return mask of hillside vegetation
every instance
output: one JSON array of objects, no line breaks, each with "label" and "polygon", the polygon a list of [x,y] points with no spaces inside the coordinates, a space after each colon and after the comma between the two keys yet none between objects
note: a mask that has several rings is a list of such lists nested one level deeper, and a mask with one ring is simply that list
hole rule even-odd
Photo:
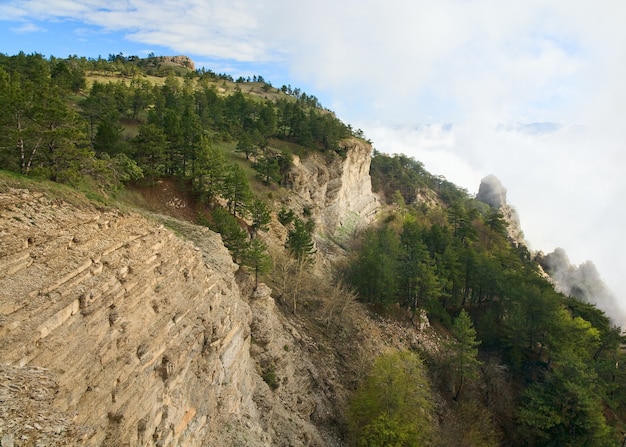
[{"label": "hillside vegetation", "polygon": [[[287,174],[297,158],[319,153],[334,161],[346,156],[341,141],[364,136],[321,106],[316,98],[285,85],[278,90],[260,76],[245,80],[173,63],[171,59],[114,56],[96,60],[75,57],[60,59],[23,54],[0,57],[0,167],[21,176],[63,183],[108,203],[115,198],[131,197],[128,191],[149,191],[164,180],[195,205],[193,213],[183,216],[220,233],[234,260],[247,270],[255,284],[262,280],[281,292],[282,311],[289,317],[310,314],[321,320],[310,297],[320,290],[315,264],[322,264],[338,307],[350,302],[349,283],[373,319],[394,318],[413,329],[429,320],[443,341],[434,348],[417,347],[381,355],[362,378],[357,374],[340,432],[347,444],[365,446],[463,445],[610,446],[622,444],[626,427],[626,339],[601,311],[587,303],[557,293],[526,247],[509,241],[502,214],[441,177],[428,173],[420,162],[405,156],[374,153],[371,164],[372,186],[387,204],[378,222],[335,248],[340,255],[325,260],[315,241],[331,243],[318,234],[307,209],[290,209],[282,199],[290,194]],[[328,331],[347,337],[339,325],[352,325],[329,317],[324,322]],[[277,226],[285,235],[285,244],[278,244],[270,236]]]}]

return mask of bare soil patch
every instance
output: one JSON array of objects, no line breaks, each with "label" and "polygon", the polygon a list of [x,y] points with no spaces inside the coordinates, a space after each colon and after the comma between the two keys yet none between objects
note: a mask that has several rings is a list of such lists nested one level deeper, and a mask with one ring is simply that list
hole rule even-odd
[{"label": "bare soil patch", "polygon": [[136,194],[137,205],[148,211],[173,217],[174,218],[193,223],[197,223],[199,214],[206,212],[205,206],[197,203],[193,196],[184,190],[186,189],[174,179],[165,178],[157,180],[153,185],[132,185],[127,187]]}]

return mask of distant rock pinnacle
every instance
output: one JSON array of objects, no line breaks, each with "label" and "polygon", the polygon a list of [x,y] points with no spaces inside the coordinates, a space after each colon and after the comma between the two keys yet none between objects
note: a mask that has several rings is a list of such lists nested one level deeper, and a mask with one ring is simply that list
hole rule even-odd
[{"label": "distant rock pinnacle", "polygon": [[490,175],[482,179],[476,199],[482,202],[486,203],[495,208],[502,208],[506,203],[506,196],[507,190],[503,186],[498,178],[493,175]]},{"label": "distant rock pinnacle", "polygon": [[519,216],[514,208],[507,203],[506,195],[507,191],[498,178],[493,175],[490,175],[482,179],[476,199],[497,209],[502,213],[504,219],[507,223],[507,233],[510,239],[517,244],[527,245],[521,227]]}]

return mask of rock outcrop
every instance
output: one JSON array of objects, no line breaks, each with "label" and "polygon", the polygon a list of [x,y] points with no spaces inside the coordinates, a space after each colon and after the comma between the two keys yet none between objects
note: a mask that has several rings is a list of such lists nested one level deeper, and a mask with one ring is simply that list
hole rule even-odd
[{"label": "rock outcrop", "polygon": [[584,302],[592,303],[605,312],[612,323],[621,327],[626,327],[626,313],[622,309],[617,298],[604,282],[593,262],[589,260],[577,265],[571,263],[564,249],[556,248],[553,252],[546,254],[539,252],[535,255],[535,259],[547,274],[554,285],[556,291]]},{"label": "rock outcrop", "polygon": [[259,287],[250,305],[234,278],[236,267],[218,235],[204,228],[169,218],[167,227],[137,214],[96,207],[79,198],[73,203],[30,190],[0,187],[0,405],[0,440],[22,446],[49,445],[125,446],[222,446],[226,445],[275,446],[333,445],[331,436],[316,427],[337,416],[332,393],[311,392],[337,373],[318,373],[320,366],[302,358],[310,340],[278,314],[268,287]]},{"label": "rock outcrop", "polygon": [[170,62],[174,64],[179,65],[183,67],[188,68],[193,71],[195,71],[195,63],[187,56],[181,55],[176,56],[162,56],[158,58],[161,62]]},{"label": "rock outcrop", "polygon": [[[37,421],[40,415],[28,413],[30,405],[13,412],[25,421],[20,432],[21,445],[35,445],[39,437],[59,429],[80,445],[201,445],[233,415],[255,417],[253,365],[249,355],[251,314],[248,305],[240,299],[233,273],[236,267],[218,236],[205,229],[201,245],[177,238],[172,231],[136,215],[72,204],[25,190],[11,190],[0,195],[1,222],[0,257],[0,357],[4,371],[2,389],[11,391],[14,377],[25,377],[32,368],[43,368],[45,381],[26,382],[21,390],[37,401],[50,401],[46,411],[73,422],[50,427]],[[48,392],[47,382],[54,382],[54,392]],[[24,431],[26,426],[41,428]]]},{"label": "rock outcrop", "polygon": [[342,157],[333,152],[326,154],[314,153],[303,159],[294,156],[294,165],[287,177],[288,184],[300,199],[302,207],[310,210],[320,232],[338,236],[344,233],[348,234],[358,227],[372,222],[380,205],[371,188],[370,168],[372,148],[370,144],[357,139],[349,139],[340,143],[346,155]]},{"label": "rock outcrop", "polygon": [[489,175],[482,179],[476,199],[489,205],[494,208],[500,208],[508,203],[506,197],[507,191],[498,178],[493,175]]}]

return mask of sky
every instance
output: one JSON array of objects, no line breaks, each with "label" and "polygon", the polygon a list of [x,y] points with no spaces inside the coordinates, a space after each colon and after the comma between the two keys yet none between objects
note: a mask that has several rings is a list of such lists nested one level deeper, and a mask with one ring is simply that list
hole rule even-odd
[{"label": "sky", "polygon": [[626,3],[622,0],[527,0],[523,2],[502,0],[161,0],[0,0],[0,52],[11,55],[21,51],[59,57],[72,55],[107,58],[109,54],[139,55],[189,55],[198,66],[235,76],[261,75],[275,86],[290,85],[315,96],[344,121],[363,131],[380,152],[407,154],[421,161],[430,172],[442,176],[475,194],[483,177],[495,174],[508,190],[508,202],[517,209],[530,248],[548,253],[561,246],[576,266],[590,259],[626,310],[625,239],[626,147]]}]

